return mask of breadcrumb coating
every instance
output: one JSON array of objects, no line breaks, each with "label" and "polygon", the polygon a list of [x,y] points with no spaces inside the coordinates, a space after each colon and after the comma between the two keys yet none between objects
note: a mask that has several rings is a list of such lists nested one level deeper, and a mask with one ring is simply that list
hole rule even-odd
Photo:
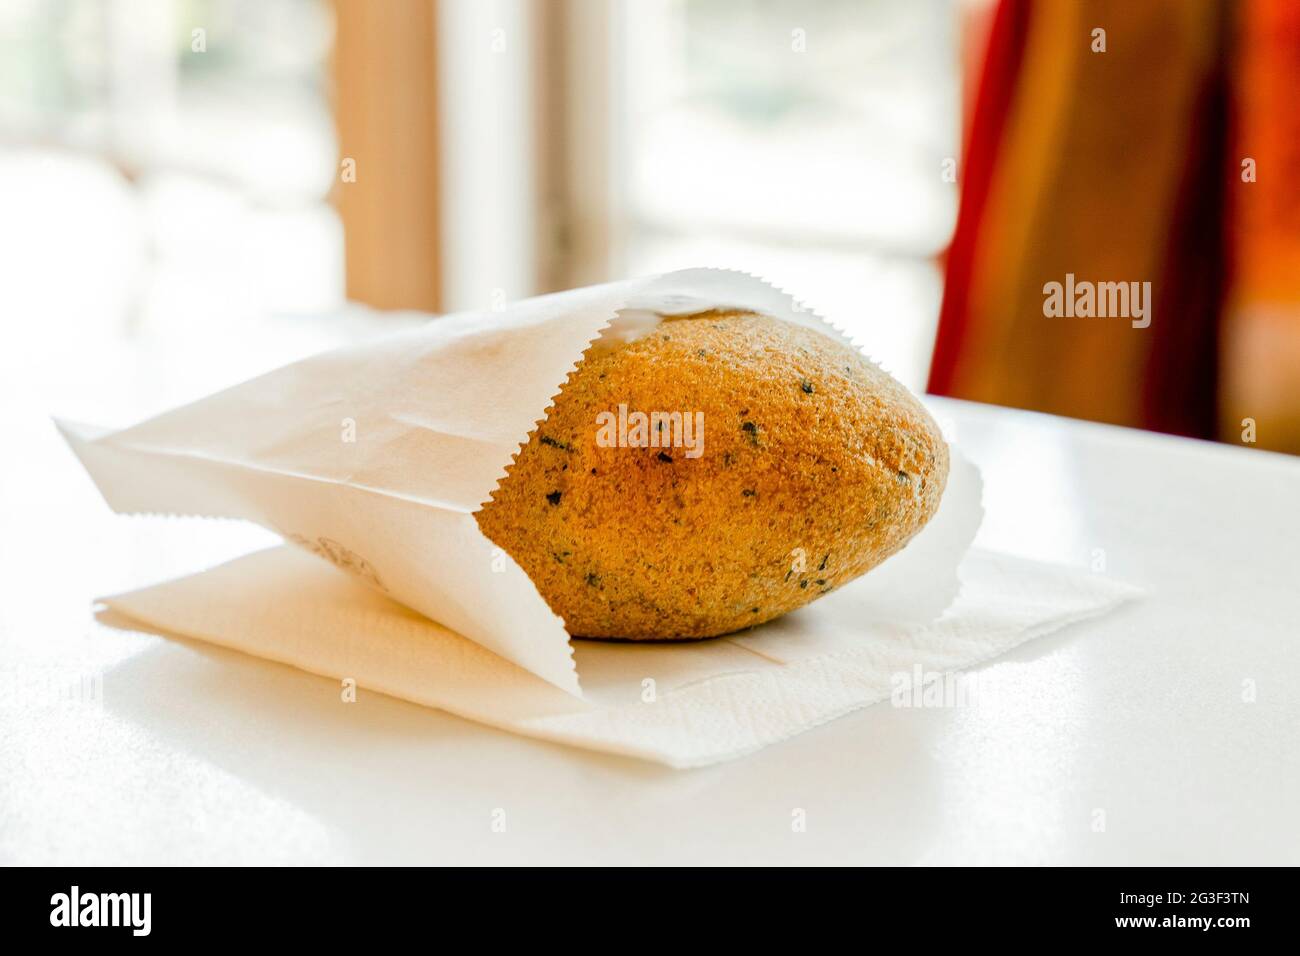
[{"label": "breadcrumb coating", "polygon": [[[563,386],[543,424],[530,435],[493,497],[475,516],[484,534],[514,557],[573,636],[641,640],[704,639],[763,623],[808,603],[865,573],[904,546],[936,512],[948,474],[948,450],[933,419],[909,392],[853,349],[811,329],[753,313],[715,311],[667,319],[651,333],[609,353],[590,352]],[[656,446],[612,447],[597,418],[622,406],[633,411],[703,413],[703,445],[695,458],[660,429]]]}]

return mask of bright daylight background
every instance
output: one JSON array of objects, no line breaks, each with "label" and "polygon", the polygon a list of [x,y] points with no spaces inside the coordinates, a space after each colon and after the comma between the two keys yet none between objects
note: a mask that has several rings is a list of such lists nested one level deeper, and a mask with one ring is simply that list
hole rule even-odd
[{"label": "bright daylight background", "polygon": [[[726,266],[760,273],[851,331],[861,345],[913,388],[923,387],[940,299],[940,257],[953,229],[957,196],[942,167],[959,149],[957,14],[953,3],[885,0],[654,0],[602,3],[597,0],[445,0],[437,5],[439,163],[442,246],[428,266],[441,272],[442,309],[487,305],[495,289],[513,298],[574,284],[687,266]],[[332,68],[339,9],[324,0],[7,0],[0,8],[0,304],[6,342],[29,364],[123,342],[265,342],[266,329],[330,326],[321,342],[346,336],[361,308],[347,302],[344,219],[337,210],[341,145],[334,114],[339,79]],[[204,30],[205,51],[194,51],[195,29]]]}]

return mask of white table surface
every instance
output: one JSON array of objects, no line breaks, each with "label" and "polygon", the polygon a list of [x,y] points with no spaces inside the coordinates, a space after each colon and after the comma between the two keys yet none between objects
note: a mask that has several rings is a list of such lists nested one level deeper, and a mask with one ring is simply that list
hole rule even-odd
[{"label": "white table surface", "polygon": [[[373,693],[340,707],[337,683],[216,648],[112,629],[94,621],[91,599],[198,569],[275,540],[259,529],[235,523],[112,516],[49,423],[49,414],[120,425],[347,336],[350,329],[287,324],[163,342],[69,341],[45,333],[0,354],[0,848],[0,862],[19,863],[974,863],[1300,863],[1300,651],[1296,589],[1300,574],[1300,459],[937,399],[932,404],[985,475],[987,516],[978,544],[1025,556],[1085,566],[1104,555],[1107,574],[1149,588],[1148,597],[1105,618],[1029,643],[983,669],[998,687],[997,705],[926,709],[870,707],[747,758],[701,770],[679,771],[525,739]],[[791,829],[795,809],[806,813],[806,832]],[[81,701],[59,695],[68,686],[87,688]],[[505,810],[505,833],[491,826],[497,809]]]}]

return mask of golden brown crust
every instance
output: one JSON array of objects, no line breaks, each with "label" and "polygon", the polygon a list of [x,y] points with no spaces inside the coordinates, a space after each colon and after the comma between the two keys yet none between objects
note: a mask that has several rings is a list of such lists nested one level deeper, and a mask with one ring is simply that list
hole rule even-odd
[{"label": "golden brown crust", "polygon": [[[652,333],[610,353],[589,356],[568,379],[545,422],[530,436],[493,498],[476,516],[481,530],[520,564],[573,635],[644,640],[710,637],[768,621],[854,579],[900,549],[935,513],[946,481],[949,455],[936,424],[910,393],[857,352],[814,330],[745,312],[712,312],[665,321]],[[680,447],[601,447],[595,416],[623,404],[632,411],[704,412],[703,454],[689,459]]]}]

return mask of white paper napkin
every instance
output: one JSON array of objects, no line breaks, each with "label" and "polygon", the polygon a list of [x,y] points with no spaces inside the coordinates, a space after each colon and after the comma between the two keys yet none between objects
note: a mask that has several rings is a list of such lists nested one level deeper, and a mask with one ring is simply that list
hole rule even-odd
[{"label": "white paper napkin", "polygon": [[264,550],[192,576],[106,599],[109,608],[154,628],[198,638],[435,708],[520,734],[682,767],[700,766],[740,756],[869,704],[889,699],[905,707],[925,703],[932,685],[944,690],[944,677],[989,660],[1034,637],[1107,612],[1138,592],[1100,575],[973,550],[961,564],[962,594],[936,623],[905,628],[863,619],[854,584],[778,621],[731,637],[674,646],[575,641],[586,700],[579,699],[293,547]]}]

